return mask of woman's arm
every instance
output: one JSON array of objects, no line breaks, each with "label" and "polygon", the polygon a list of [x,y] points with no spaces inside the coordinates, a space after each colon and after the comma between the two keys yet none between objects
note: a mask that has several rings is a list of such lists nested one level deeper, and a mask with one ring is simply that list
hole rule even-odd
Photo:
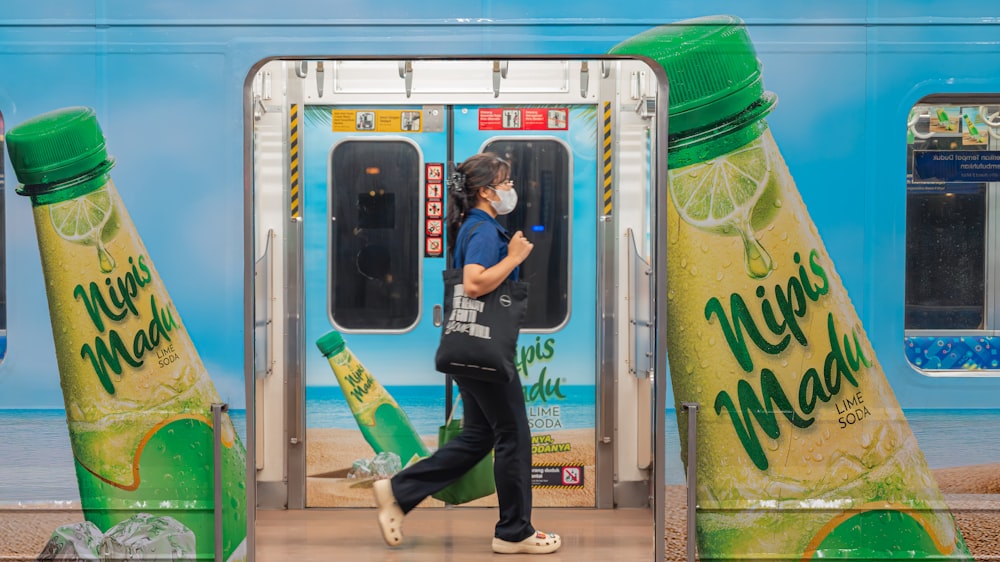
[{"label": "woman's arm", "polygon": [[466,294],[474,299],[493,291],[510,275],[512,271],[526,259],[533,248],[533,244],[526,239],[521,231],[517,231],[512,237],[508,245],[508,255],[495,265],[487,268],[480,264],[466,264],[463,269],[463,287]]},{"label": "woman's arm", "polygon": [[508,256],[492,267],[486,268],[479,264],[468,264],[463,267],[463,285],[465,293],[470,297],[475,298],[489,293],[496,289],[510,274],[517,267],[518,262]]}]

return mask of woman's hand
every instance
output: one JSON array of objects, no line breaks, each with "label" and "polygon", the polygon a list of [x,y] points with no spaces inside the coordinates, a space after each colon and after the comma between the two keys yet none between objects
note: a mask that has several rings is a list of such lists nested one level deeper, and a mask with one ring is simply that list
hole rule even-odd
[{"label": "woman's hand", "polygon": [[517,264],[521,264],[530,254],[534,246],[523,234],[519,229],[511,238],[508,245],[508,256],[509,256],[515,259]]}]

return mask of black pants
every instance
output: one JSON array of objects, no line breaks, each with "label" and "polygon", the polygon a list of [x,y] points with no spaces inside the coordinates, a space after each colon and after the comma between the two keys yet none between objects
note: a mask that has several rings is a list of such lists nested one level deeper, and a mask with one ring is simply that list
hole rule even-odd
[{"label": "black pants", "polygon": [[520,377],[506,384],[491,383],[460,376],[453,376],[462,395],[464,421],[461,433],[430,456],[397,473],[391,480],[393,494],[404,513],[409,512],[428,496],[444,488],[472,468],[491,451],[495,450],[494,469],[500,516],[493,536],[508,541],[520,541],[535,533],[531,520],[532,499],[531,478],[531,439]]}]

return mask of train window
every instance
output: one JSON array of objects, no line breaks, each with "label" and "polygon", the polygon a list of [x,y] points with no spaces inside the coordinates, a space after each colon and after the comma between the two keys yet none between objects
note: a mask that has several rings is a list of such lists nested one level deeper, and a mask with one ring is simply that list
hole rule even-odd
[{"label": "train window", "polygon": [[0,363],[4,360],[6,353],[7,330],[6,289],[5,271],[6,267],[5,218],[5,169],[4,158],[5,154],[4,139],[4,126],[2,114],[0,117]]},{"label": "train window", "polygon": [[496,153],[511,162],[511,175],[519,197],[519,204],[513,212],[497,219],[511,232],[524,231],[534,244],[534,249],[521,268],[521,278],[529,283],[529,307],[524,330],[549,330],[558,328],[568,320],[569,313],[570,229],[571,220],[570,213],[571,160],[568,148],[558,139],[522,138],[512,139],[496,139],[485,145],[484,150]]},{"label": "train window", "polygon": [[921,101],[911,110],[907,126],[907,196],[906,218],[905,351],[910,362],[924,372],[964,372],[984,374],[1000,369],[996,350],[1000,342],[1000,304],[995,297],[1000,289],[1000,278],[995,257],[1000,235],[1000,96],[935,96]]},{"label": "train window", "polygon": [[416,324],[419,315],[421,239],[420,234],[420,155],[416,146],[405,140],[349,140],[337,144],[331,152],[329,165],[330,239],[330,314],[333,324],[342,330],[405,330]]},{"label": "train window", "polygon": [[967,187],[946,185],[925,190],[913,189],[907,198],[906,283],[905,326],[911,329],[979,330],[985,328],[985,186],[979,183]]}]

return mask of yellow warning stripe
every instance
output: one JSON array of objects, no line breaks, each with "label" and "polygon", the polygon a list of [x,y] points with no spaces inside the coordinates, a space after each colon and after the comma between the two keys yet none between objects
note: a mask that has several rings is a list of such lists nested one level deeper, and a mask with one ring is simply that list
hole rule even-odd
[{"label": "yellow warning stripe", "polygon": [[299,104],[292,104],[290,114],[290,137],[289,141],[290,149],[290,159],[289,164],[290,170],[290,206],[291,218],[296,219],[301,218],[300,192],[299,169]]},{"label": "yellow warning stripe", "polygon": [[612,212],[612,148],[611,103],[605,101],[603,111],[603,176],[604,180],[603,199],[604,204],[603,215],[610,215]]}]

